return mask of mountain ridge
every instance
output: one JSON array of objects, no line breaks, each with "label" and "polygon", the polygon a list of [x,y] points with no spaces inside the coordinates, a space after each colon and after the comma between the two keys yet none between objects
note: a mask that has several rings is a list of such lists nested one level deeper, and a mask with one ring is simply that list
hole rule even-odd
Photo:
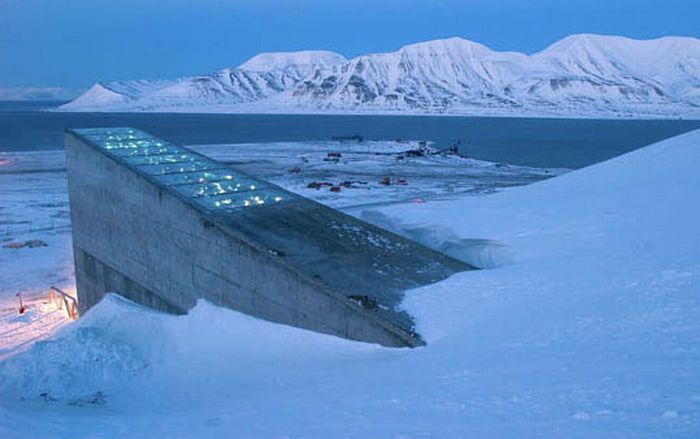
[{"label": "mountain ridge", "polygon": [[576,34],[564,38],[533,54],[493,50],[483,44],[457,37],[434,40],[406,45],[394,52],[367,54],[348,59],[331,51],[274,52],[258,54],[239,66],[208,74],[171,80],[110,82],[97,84],[73,101],[59,108],[65,111],[185,111],[206,112],[402,114],[445,114],[535,116],[666,117],[700,118],[700,40],[689,37],[665,37],[648,40],[636,40],[624,37],[588,34]]}]

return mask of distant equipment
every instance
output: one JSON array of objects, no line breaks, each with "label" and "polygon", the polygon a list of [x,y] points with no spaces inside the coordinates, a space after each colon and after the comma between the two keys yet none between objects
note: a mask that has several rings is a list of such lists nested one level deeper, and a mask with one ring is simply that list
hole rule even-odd
[{"label": "distant equipment", "polygon": [[17,291],[16,296],[18,298],[19,304],[19,314],[22,315],[26,310],[25,306],[24,306],[22,298],[22,293]]}]

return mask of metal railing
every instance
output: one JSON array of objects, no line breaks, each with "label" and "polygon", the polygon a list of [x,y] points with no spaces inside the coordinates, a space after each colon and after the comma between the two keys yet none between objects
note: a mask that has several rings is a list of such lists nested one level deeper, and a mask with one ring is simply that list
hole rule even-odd
[{"label": "metal railing", "polygon": [[79,316],[78,303],[76,298],[66,293],[60,289],[52,285],[49,289],[49,298],[50,302],[54,304],[58,309],[65,309],[68,315],[71,319],[76,320]]}]

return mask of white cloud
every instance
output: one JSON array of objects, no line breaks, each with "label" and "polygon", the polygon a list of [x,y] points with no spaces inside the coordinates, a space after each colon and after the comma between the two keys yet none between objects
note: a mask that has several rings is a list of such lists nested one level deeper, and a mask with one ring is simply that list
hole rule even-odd
[{"label": "white cloud", "polygon": [[56,100],[69,99],[75,96],[75,92],[64,88],[51,86],[43,87],[27,86],[29,87],[0,87],[0,100]]}]

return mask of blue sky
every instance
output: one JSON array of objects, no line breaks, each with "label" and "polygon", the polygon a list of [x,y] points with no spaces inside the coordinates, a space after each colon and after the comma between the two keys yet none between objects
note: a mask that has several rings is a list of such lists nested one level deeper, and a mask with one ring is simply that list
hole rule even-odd
[{"label": "blue sky", "polygon": [[635,38],[649,38],[667,35],[700,36],[700,0],[414,0],[298,0],[294,1],[172,0],[0,0],[0,88],[43,87],[61,87],[75,93],[100,80],[170,77],[207,72],[239,64],[258,52],[315,49],[334,50],[348,57],[371,52],[393,51],[405,44],[443,37],[458,36],[477,41],[495,49],[535,52],[571,33],[595,33],[623,35]]}]

